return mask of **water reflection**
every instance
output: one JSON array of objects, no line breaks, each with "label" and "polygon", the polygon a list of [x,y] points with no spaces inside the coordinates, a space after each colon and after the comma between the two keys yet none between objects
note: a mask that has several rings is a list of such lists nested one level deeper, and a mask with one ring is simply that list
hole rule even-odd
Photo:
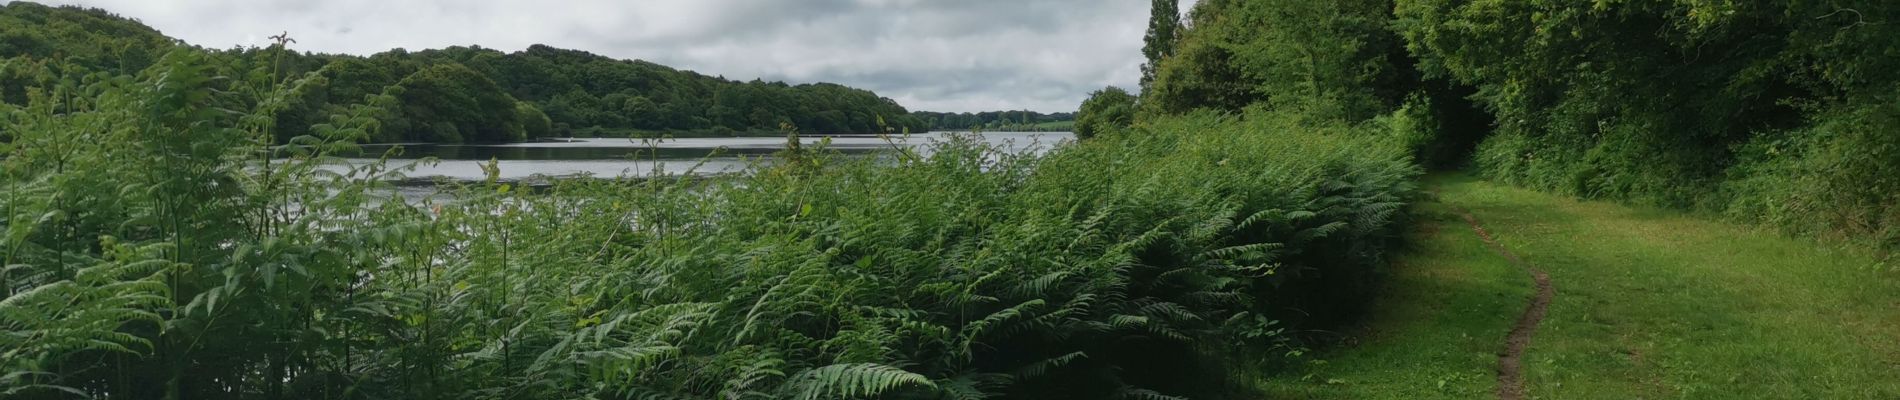
[{"label": "water reflection", "polygon": [[[413,180],[443,179],[462,180],[479,180],[487,176],[482,168],[491,158],[498,161],[500,179],[517,180],[538,176],[549,177],[587,176],[600,177],[639,176],[658,171],[668,174],[715,174],[741,171],[748,165],[744,158],[766,157],[784,147],[787,139],[771,137],[701,138],[654,140],[622,139],[563,139],[559,141],[494,145],[402,145],[400,154],[389,162],[392,167],[414,166],[415,170],[407,174]],[[831,138],[831,148],[846,153],[865,153],[902,147],[928,150],[928,144],[944,140],[947,133],[929,133],[886,139],[871,136],[840,136]],[[980,134],[982,140],[1014,152],[1043,152],[1074,137],[1066,133],[989,132]],[[364,145],[364,155],[380,155],[394,147],[390,145]],[[376,160],[368,158],[345,158],[344,162],[353,165],[369,164]],[[805,145],[816,145],[822,138],[804,138]],[[441,161],[433,163],[418,162],[424,157],[435,157]]]}]

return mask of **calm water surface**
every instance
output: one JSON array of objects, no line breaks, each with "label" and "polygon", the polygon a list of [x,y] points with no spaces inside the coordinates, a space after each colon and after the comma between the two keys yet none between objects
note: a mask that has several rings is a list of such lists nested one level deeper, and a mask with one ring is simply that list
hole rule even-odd
[{"label": "calm water surface", "polygon": [[[561,141],[491,145],[400,145],[400,153],[389,162],[391,167],[412,166],[416,169],[406,174],[412,179],[444,178],[454,180],[481,180],[486,176],[481,167],[491,159],[497,160],[502,180],[514,180],[538,176],[551,177],[590,176],[604,178],[647,175],[657,169],[668,174],[712,174],[738,172],[747,166],[745,159],[769,156],[787,145],[783,137],[742,137],[738,138],[696,138],[653,140],[629,139],[565,139]],[[898,146],[927,150],[930,143],[942,141],[949,134],[933,132],[893,138],[891,143],[877,137],[843,136],[831,137],[831,148],[847,153],[869,153]],[[983,140],[1015,152],[1043,152],[1074,137],[1068,133],[987,132],[979,134]],[[379,155],[398,146],[390,145],[367,145],[364,154]],[[370,158],[348,158],[343,161],[351,166],[375,162]],[[802,143],[816,145],[821,138],[803,138]],[[433,157],[440,161],[424,162],[425,157]]]}]

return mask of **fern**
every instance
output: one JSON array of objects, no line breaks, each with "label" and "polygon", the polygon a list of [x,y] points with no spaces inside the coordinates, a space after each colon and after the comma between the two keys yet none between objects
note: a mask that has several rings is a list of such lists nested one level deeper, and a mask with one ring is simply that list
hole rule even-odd
[{"label": "fern", "polygon": [[809,370],[791,378],[782,393],[804,400],[862,398],[876,396],[908,386],[917,386],[936,389],[936,383],[923,376],[896,368],[878,364],[862,363],[858,364],[835,364]]},{"label": "fern", "polygon": [[[390,195],[407,168],[381,163],[340,167],[333,162],[401,113],[400,86],[342,108],[278,146],[282,113],[343,80],[349,66],[305,72],[281,46],[238,55],[181,48],[139,75],[50,78],[28,104],[1,106],[0,234],[0,355],[0,397],[140,392],[153,382],[178,382],[179,398],[413,398],[445,395],[472,398],[982,398],[1076,396],[1175,399],[1124,384],[1172,379],[1196,388],[1222,373],[1220,353],[1289,341],[1311,326],[1265,324],[1306,305],[1303,293],[1356,293],[1340,281],[1281,271],[1313,271],[1355,276],[1373,270],[1404,211],[1414,169],[1374,139],[1306,132],[1307,123],[1280,125],[1269,115],[1172,117],[1039,154],[1016,153],[960,134],[894,161],[804,145],[773,161],[753,160],[744,173],[716,177],[562,180],[533,191],[494,182],[443,183],[426,201]],[[1145,346],[1162,342],[1194,350],[1158,354]]]},{"label": "fern", "polygon": [[1087,358],[1085,352],[1077,351],[1031,363],[1017,369],[1012,375],[1014,380],[1023,381],[1035,379],[1047,375],[1050,371],[1070,364],[1079,360]]},{"label": "fern", "polygon": [[1116,398],[1120,399],[1143,400],[1187,400],[1187,398],[1183,397],[1165,395],[1152,390],[1135,388],[1125,388],[1117,393]]}]

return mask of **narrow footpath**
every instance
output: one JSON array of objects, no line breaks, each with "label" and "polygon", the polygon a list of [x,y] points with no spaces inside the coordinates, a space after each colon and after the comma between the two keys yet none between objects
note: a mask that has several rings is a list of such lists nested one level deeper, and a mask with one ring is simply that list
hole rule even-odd
[{"label": "narrow footpath", "polygon": [[1524,269],[1532,276],[1536,289],[1535,294],[1506,337],[1504,352],[1500,353],[1498,371],[1498,397],[1503,400],[1519,400],[1527,398],[1523,377],[1522,356],[1538,326],[1546,316],[1555,293],[1548,274],[1527,263],[1502,245],[1482,226],[1474,215],[1463,209],[1458,209],[1459,214],[1485,244],[1514,265]]},{"label": "narrow footpath", "polygon": [[1256,378],[1266,398],[1357,399],[1613,399],[1738,398],[1761,399],[1900,399],[1900,269],[1879,264],[1871,251],[1789,238],[1770,231],[1661,210],[1576,200],[1455,175],[1428,178],[1436,198],[1418,207],[1418,222],[1364,325],[1346,333],[1346,345],[1320,351],[1316,359],[1290,371]]}]

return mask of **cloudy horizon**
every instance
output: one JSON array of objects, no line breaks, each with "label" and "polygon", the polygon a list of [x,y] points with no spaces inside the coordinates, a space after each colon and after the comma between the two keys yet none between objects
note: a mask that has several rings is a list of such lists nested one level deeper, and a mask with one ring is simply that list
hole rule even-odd
[{"label": "cloudy horizon", "polygon": [[618,59],[637,59],[734,80],[760,79],[796,83],[830,82],[872,90],[913,110],[964,112],[1026,109],[1041,112],[1072,112],[1089,91],[1112,85],[1134,90],[1139,78],[1141,39],[1148,21],[1148,0],[981,0],[959,1],[893,0],[817,0],[790,2],[763,0],[664,0],[622,4],[606,0],[578,0],[555,7],[527,0],[490,1],[470,4],[441,0],[410,1],[360,0],[309,2],[294,0],[49,0],[42,3],[94,7],[137,20],[194,45],[215,48],[266,45],[268,36],[288,31],[301,51],[367,55],[398,48],[413,50],[473,45],[514,53],[535,44],[586,51]]}]

